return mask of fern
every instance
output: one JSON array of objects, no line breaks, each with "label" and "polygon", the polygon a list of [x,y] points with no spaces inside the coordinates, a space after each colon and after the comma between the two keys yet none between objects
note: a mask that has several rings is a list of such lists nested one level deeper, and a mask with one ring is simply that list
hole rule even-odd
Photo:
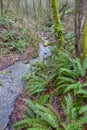
[{"label": "fern", "polygon": [[87,112],[85,115],[79,118],[79,119],[81,122],[81,124],[87,124]]},{"label": "fern", "polygon": [[36,129],[40,130],[38,129],[45,130],[51,130],[52,128],[56,128],[54,129],[58,130],[58,126],[59,122],[58,120],[59,120],[58,116],[56,115],[54,111],[53,112],[51,108],[50,110],[50,106],[49,108],[42,106],[37,103],[36,104],[31,102],[32,101],[26,100],[29,106],[36,116],[32,118],[31,119],[28,115],[27,119],[26,116],[24,116],[25,118],[18,122],[14,125],[16,129],[17,128],[21,128],[20,127],[27,129],[25,130],[30,129],[34,129],[38,130]]},{"label": "fern", "polygon": [[70,69],[68,68],[63,68],[63,67],[59,69],[58,72],[59,75],[63,75],[68,77],[69,76],[75,79],[77,77],[77,73],[76,73]]},{"label": "fern", "polygon": [[[29,92],[33,95],[33,94],[37,94],[42,92],[45,91],[47,85],[49,81],[49,80],[48,76],[47,76],[43,74],[38,74],[40,75],[32,75],[30,79],[29,80],[26,85],[26,89],[30,91]],[[48,80],[47,81],[47,79],[48,79]]]},{"label": "fern", "polygon": [[68,124],[66,124],[62,123],[62,125],[64,129],[65,130],[82,130],[82,123],[81,123],[77,120],[73,121],[72,121]]},{"label": "fern", "polygon": [[[86,82],[83,84],[80,83],[79,78],[80,77],[84,77],[86,73],[87,65],[87,60],[86,60],[82,63],[81,63],[79,58],[77,58],[73,59],[70,55],[69,53],[64,53],[66,52],[62,53],[56,54],[56,56],[52,56],[50,61],[46,66],[42,63],[37,65],[35,73],[32,73],[26,85],[26,88],[32,95],[39,94],[38,98],[37,103],[33,102],[29,100],[24,100],[26,101],[28,105],[26,108],[26,113],[23,117],[23,119],[15,124],[15,127],[20,130],[23,128],[26,130],[53,130],[51,129],[60,130],[82,130],[83,128],[84,123],[87,123],[87,106],[82,106],[80,105],[85,97],[86,99],[87,97],[87,92],[85,89],[87,86]],[[63,93],[66,94],[65,99],[64,101],[63,99],[63,103],[65,118],[66,118],[64,123],[61,119],[61,117],[52,106],[53,105],[45,104],[48,102],[49,98],[49,94],[47,94],[41,97],[41,93],[46,90],[48,86],[53,80],[53,86],[55,86],[55,91],[59,96],[59,94],[63,95]],[[71,95],[71,94],[75,96],[76,98],[74,101]]]},{"label": "fern", "polygon": [[30,128],[26,130],[50,130],[50,128],[45,128],[47,129],[43,128]]},{"label": "fern", "polygon": [[60,93],[59,92],[63,93],[64,92],[66,88],[69,88],[67,87],[71,84],[74,84],[75,82],[75,80],[69,77],[63,76],[59,77],[58,76],[56,83],[57,90],[56,88],[57,92],[58,90],[58,96]]},{"label": "fern", "polygon": [[82,64],[79,58],[76,58],[73,62],[72,64],[73,66],[74,71],[79,75],[77,76],[81,76],[81,77],[85,76],[86,71],[87,67],[87,59],[84,60]]},{"label": "fern", "polygon": [[84,90],[83,89],[79,90],[76,94],[77,95],[82,95],[82,97],[87,98],[87,90]]},{"label": "fern", "polygon": [[[61,118],[54,108],[50,105],[48,104],[44,106],[34,102],[29,101],[31,100],[26,100],[26,103],[27,101],[29,107],[27,107],[27,110],[31,110],[34,114],[33,114],[34,116],[27,115],[23,116],[23,119],[15,124],[15,126],[16,130],[21,130],[21,128],[24,128],[26,130],[30,129],[33,130],[53,130],[51,129],[60,130],[82,130],[83,128],[83,126],[86,122],[87,124],[87,106],[83,106],[79,108],[81,109],[77,109],[72,98],[70,94],[67,94],[69,95],[65,97],[65,103],[63,103],[64,108],[64,112],[66,115],[66,121],[63,122],[61,119]],[[82,116],[79,115],[83,114],[82,115]]]},{"label": "fern", "polygon": [[44,73],[46,71],[47,65],[44,60],[41,61],[36,63],[35,66],[35,70],[33,71],[37,72],[41,72]]},{"label": "fern", "polygon": [[[57,87],[56,91],[58,92],[58,96],[59,95],[63,93],[70,92],[68,91],[73,91],[73,92],[75,96],[78,90],[82,90],[82,87],[83,89],[86,85],[84,87],[84,84],[82,84],[78,81],[79,79],[79,77],[84,77],[86,73],[87,65],[87,58],[82,64],[79,58],[73,59],[72,59],[68,53],[64,54],[66,53],[61,53],[60,57],[59,58],[59,63],[57,64],[60,64],[56,70],[55,71],[56,78],[54,79],[56,80],[55,85]],[[62,60],[61,58],[62,56]],[[64,58],[65,56],[65,60]],[[67,58],[68,56],[68,60]]]},{"label": "fern", "polygon": [[85,74],[87,67],[87,59],[84,59],[84,60],[82,65],[84,74]]},{"label": "fern", "polygon": [[74,91],[74,94],[75,96],[79,89],[80,91],[82,88],[82,84],[80,82],[76,82],[78,83],[68,85],[68,86],[69,87],[65,88],[64,93],[68,92],[72,90]]},{"label": "fern", "polygon": [[45,96],[41,96],[38,102],[38,104],[43,105],[45,105],[49,99],[50,97],[50,95],[48,94],[43,95]]},{"label": "fern", "polygon": [[65,66],[71,67],[72,63],[73,62],[71,57],[69,53],[67,52],[63,52],[59,54],[59,63],[61,63],[62,67]]},{"label": "fern", "polygon": [[66,105],[65,112],[67,116],[67,122],[70,122],[70,120],[75,120],[77,116],[76,113],[76,108],[74,108],[74,107],[71,95],[69,93],[67,97],[65,97]]},{"label": "fern", "polygon": [[61,122],[61,124],[64,129],[65,130],[82,130],[83,128],[83,126],[85,122],[84,117],[87,121],[87,117],[86,119],[84,115],[80,118],[80,114],[84,113],[87,109],[82,107],[80,110],[76,108],[78,107],[76,105],[75,107],[74,101],[73,101],[71,96],[69,93],[68,96],[65,97],[65,101],[66,105],[64,105],[64,110],[66,114],[66,122]]},{"label": "fern", "polygon": [[87,112],[87,105],[83,106],[82,106],[79,111],[79,114],[82,114]]}]

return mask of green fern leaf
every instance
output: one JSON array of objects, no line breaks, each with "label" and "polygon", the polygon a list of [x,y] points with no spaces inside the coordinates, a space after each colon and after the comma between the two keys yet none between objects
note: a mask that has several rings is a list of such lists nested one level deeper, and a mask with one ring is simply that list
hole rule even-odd
[{"label": "green fern leaf", "polygon": [[78,83],[68,85],[66,89],[65,88],[64,93],[71,91],[69,90],[74,90],[75,92],[73,93],[75,93],[80,89],[82,89],[82,84],[81,86],[80,82],[76,82]]},{"label": "green fern leaf", "polygon": [[40,100],[39,98],[38,104],[43,105],[45,105],[48,100],[50,96],[49,94],[45,94],[44,96],[41,96]]},{"label": "green fern leaf", "polygon": [[77,76],[77,74],[73,71],[67,68],[61,68],[60,70],[59,68],[58,74],[68,76],[66,77],[71,77],[75,79]]},{"label": "green fern leaf", "polygon": [[83,95],[83,97],[87,97],[87,91],[85,90],[80,90],[75,94],[78,95]]},{"label": "green fern leaf", "polygon": [[26,129],[29,130],[51,130],[51,128],[28,128],[30,129]]},{"label": "green fern leaf", "polygon": [[80,114],[87,112],[87,104],[86,106],[82,106],[79,111],[79,115]]}]

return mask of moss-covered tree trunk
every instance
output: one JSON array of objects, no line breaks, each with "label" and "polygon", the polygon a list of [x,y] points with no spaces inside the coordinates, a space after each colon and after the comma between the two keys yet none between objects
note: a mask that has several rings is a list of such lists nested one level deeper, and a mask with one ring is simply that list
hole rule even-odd
[{"label": "moss-covered tree trunk", "polygon": [[82,57],[83,59],[87,58],[87,0],[85,0],[84,5],[84,13],[83,17],[84,21],[83,19],[84,22],[83,31],[82,44]]},{"label": "moss-covered tree trunk", "polygon": [[64,37],[63,32],[63,28],[61,23],[59,14],[58,9],[58,5],[57,0],[50,0],[50,2],[52,10],[52,18],[54,27],[54,31],[56,38],[56,40],[58,44],[58,50],[61,51],[62,51],[64,43]]},{"label": "moss-covered tree trunk", "polygon": [[75,0],[75,28],[76,40],[75,49],[76,47],[76,52],[77,56],[82,58],[84,58],[82,59],[87,58],[87,0]]}]

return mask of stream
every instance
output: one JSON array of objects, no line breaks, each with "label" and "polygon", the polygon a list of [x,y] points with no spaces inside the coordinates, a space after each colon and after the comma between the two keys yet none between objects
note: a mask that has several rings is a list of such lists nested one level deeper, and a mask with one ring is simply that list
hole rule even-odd
[{"label": "stream", "polygon": [[7,125],[9,121],[9,119],[13,111],[15,106],[15,102],[16,100],[23,90],[24,84],[25,83],[21,80],[24,75],[28,73],[29,73],[30,67],[31,64],[35,64],[35,63],[44,59],[47,59],[51,54],[51,46],[44,47],[43,43],[47,40],[45,39],[48,39],[42,35],[38,34],[40,38],[41,37],[42,37],[42,41],[44,42],[39,44],[39,49],[38,51],[39,57],[36,58],[31,60],[27,63],[27,61],[23,61],[17,62],[13,65],[7,68],[0,71],[0,130],[9,130],[11,129],[7,127]]}]

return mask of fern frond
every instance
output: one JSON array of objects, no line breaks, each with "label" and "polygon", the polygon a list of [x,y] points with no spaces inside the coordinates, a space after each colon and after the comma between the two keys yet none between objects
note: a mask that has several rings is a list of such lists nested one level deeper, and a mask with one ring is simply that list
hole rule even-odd
[{"label": "fern frond", "polygon": [[35,94],[40,93],[45,90],[47,83],[48,85],[49,80],[48,76],[47,76],[43,74],[38,74],[40,75],[33,75],[30,79],[28,83],[26,85],[26,89],[29,90],[32,95]]},{"label": "fern frond", "polygon": [[34,101],[33,104],[30,100],[24,99],[24,100],[33,111],[34,112],[36,112],[38,108],[34,105]]},{"label": "fern frond", "polygon": [[87,97],[87,91],[85,90],[80,90],[75,94],[78,95],[83,95],[83,97]]},{"label": "fern frond", "polygon": [[87,112],[86,114],[80,117],[79,119],[81,124],[87,124]]},{"label": "fern frond", "polygon": [[25,111],[26,111],[26,115],[22,115],[23,120],[25,117],[25,119],[29,117],[31,118],[35,118],[33,117],[35,116],[32,110],[30,109],[28,108],[30,107],[24,107]]},{"label": "fern frond", "polygon": [[87,87],[87,83],[83,83],[82,87],[85,88],[83,87]]},{"label": "fern frond", "polygon": [[72,120],[76,119],[77,114],[76,116],[76,110],[73,105],[73,101],[71,95],[69,93],[67,97],[65,97],[66,103],[65,113],[66,113],[67,117],[67,121],[68,123],[71,119]]},{"label": "fern frond", "polygon": [[[36,117],[37,117],[41,120],[46,122],[46,124],[50,124],[48,125],[54,128],[57,128],[58,126],[58,118],[54,113],[53,111],[48,108],[45,107],[38,104],[39,103],[33,104],[31,101],[27,100],[26,100],[29,105],[34,112],[35,112],[37,116]],[[36,118],[36,119],[37,119],[38,118]]]},{"label": "fern frond", "polygon": [[73,121],[68,124],[66,124],[62,123],[61,125],[63,126],[64,130],[82,130],[82,124],[79,124],[81,123],[77,120],[75,120]]},{"label": "fern frond", "polygon": [[78,90],[82,89],[82,84],[80,82],[76,82],[78,83],[68,85],[66,89],[65,87],[64,93],[71,91],[69,90],[74,90],[74,94],[76,94]]},{"label": "fern frond", "polygon": [[28,128],[30,129],[26,129],[29,130],[52,130],[49,128]]},{"label": "fern frond", "polygon": [[76,65],[76,69],[77,67],[76,73],[77,71],[80,76],[84,75],[83,74],[83,70],[80,59],[78,58],[75,59]]},{"label": "fern frond", "polygon": [[72,78],[76,79],[77,75],[76,73],[68,68],[60,68],[58,72],[59,75],[64,75],[68,77],[72,77]]},{"label": "fern frond", "polygon": [[81,77],[85,76],[87,65],[87,61],[84,61],[83,64],[81,62],[79,58],[77,58],[73,61],[72,65],[74,70],[78,75],[78,76],[82,76]]},{"label": "fern frond", "polygon": [[58,82],[63,81],[61,82],[70,83],[74,83],[75,81],[75,80],[69,77],[62,76],[57,78]]},{"label": "fern frond", "polygon": [[26,119],[22,119],[22,120],[16,123],[15,123],[14,127],[22,126],[22,128],[33,127],[31,126],[37,125],[35,126],[40,126],[41,120],[37,118],[36,119],[32,118],[33,119],[27,118]]},{"label": "fern frond", "polygon": [[50,95],[49,94],[45,94],[43,97],[42,95],[38,102],[38,104],[43,105],[47,104],[46,103],[49,99]]},{"label": "fern frond", "polygon": [[61,119],[58,113],[53,107],[52,105],[48,104],[47,103],[47,108],[51,110],[52,111],[52,115],[56,117],[55,118],[59,121],[57,122],[61,121]]},{"label": "fern frond", "polygon": [[87,60],[86,58],[83,62],[82,67],[83,67],[83,71],[84,75],[83,75],[84,77],[86,72],[87,66]]},{"label": "fern frond", "polygon": [[82,106],[79,111],[79,114],[83,114],[83,113],[87,112],[87,104],[86,106]]}]

